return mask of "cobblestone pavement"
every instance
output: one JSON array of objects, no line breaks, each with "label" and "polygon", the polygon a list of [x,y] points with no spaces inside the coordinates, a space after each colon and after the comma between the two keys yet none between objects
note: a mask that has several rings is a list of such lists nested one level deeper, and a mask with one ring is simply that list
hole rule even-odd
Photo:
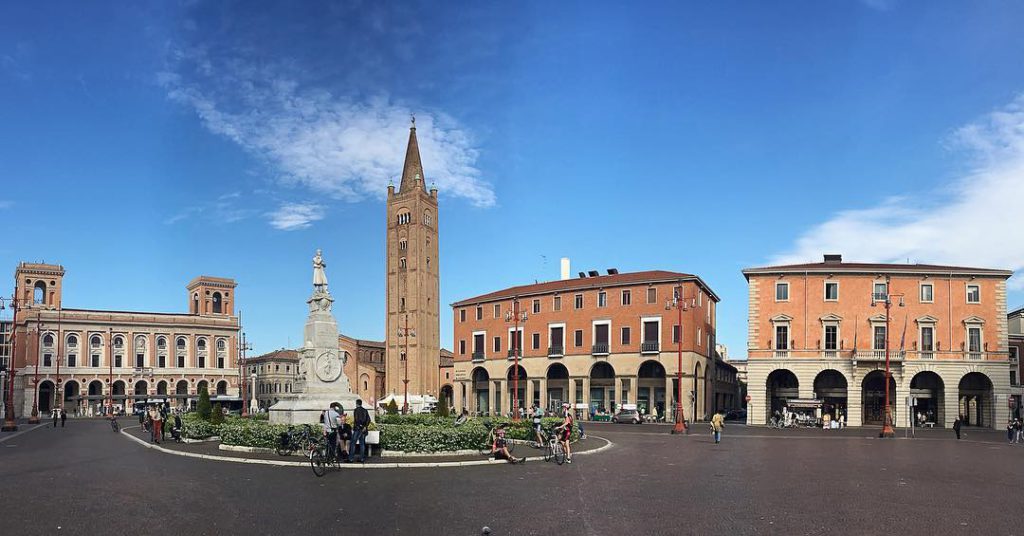
[{"label": "cobblestone pavement", "polygon": [[1001,433],[969,430],[966,440],[957,442],[949,431],[928,431],[917,439],[879,440],[871,429],[781,431],[730,425],[717,446],[698,424],[691,436],[671,437],[664,425],[588,425],[587,432],[613,440],[615,448],[560,467],[550,463],[330,473],[319,480],[306,468],[254,466],[179,457],[148,449],[114,433],[104,421],[73,420],[66,429],[41,428],[0,443],[0,532],[7,534],[300,534],[305,533],[475,535],[486,525],[496,534],[580,535],[599,534],[867,534],[1020,534],[1019,491],[1024,478],[1024,446],[1006,444]]}]

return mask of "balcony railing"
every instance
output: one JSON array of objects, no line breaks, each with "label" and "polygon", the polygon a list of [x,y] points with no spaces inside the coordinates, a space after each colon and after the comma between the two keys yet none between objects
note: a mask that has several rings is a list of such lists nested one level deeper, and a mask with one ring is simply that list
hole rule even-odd
[{"label": "balcony railing", "polygon": [[552,346],[548,348],[548,357],[560,357],[564,355],[564,346]]},{"label": "balcony railing", "polygon": [[655,342],[645,342],[641,343],[641,353],[658,353],[660,345],[659,342],[653,341]]},{"label": "balcony railing", "polygon": [[[856,352],[856,359],[862,361],[884,361],[886,358],[886,352],[883,348],[882,350],[860,350]],[[889,350],[889,357],[890,361],[897,360],[903,360],[905,356],[905,352],[897,350]]]},{"label": "balcony railing", "polygon": [[778,350],[774,350],[773,354],[775,358],[788,358],[790,354],[789,350],[782,350],[776,349]]},{"label": "balcony railing", "polygon": [[522,349],[518,349],[514,350],[510,349],[507,352],[507,358],[512,361],[515,357],[516,353],[518,353],[520,358],[522,358]]},{"label": "balcony railing", "polygon": [[983,352],[966,352],[965,359],[972,360],[982,360],[983,356]]},{"label": "balcony railing", "polygon": [[823,354],[826,359],[833,359],[837,358],[839,354],[838,350],[831,350],[825,350],[824,349]]},{"label": "balcony railing", "polygon": [[917,356],[921,359],[934,359],[935,356],[934,351],[920,351]]},{"label": "balcony railing", "polygon": [[474,351],[472,354],[472,360],[475,361],[483,361],[485,357],[483,351]]},{"label": "balcony railing", "polygon": [[609,343],[597,343],[592,346],[592,355],[609,355]]}]

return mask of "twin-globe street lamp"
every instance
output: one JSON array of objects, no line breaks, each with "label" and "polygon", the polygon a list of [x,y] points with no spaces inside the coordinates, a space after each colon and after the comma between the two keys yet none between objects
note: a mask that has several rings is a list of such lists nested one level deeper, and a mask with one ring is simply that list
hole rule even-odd
[{"label": "twin-globe street lamp", "polygon": [[677,390],[675,418],[675,424],[670,433],[675,434],[690,433],[685,424],[685,418],[683,406],[682,353],[682,313],[687,310],[696,306],[696,298],[682,298],[683,288],[682,283],[679,283],[674,289],[673,298],[667,301],[665,308],[667,310],[676,309],[678,313],[678,319],[677,356],[678,360],[677,377],[678,386]]},{"label": "twin-globe street lamp", "polygon": [[514,297],[512,302],[513,306],[512,310],[506,312],[505,321],[514,323],[514,329],[512,339],[512,347],[511,352],[514,358],[513,399],[512,409],[513,413],[513,422],[520,422],[519,400],[518,396],[519,392],[518,388],[520,372],[519,361],[521,350],[521,344],[519,326],[520,323],[525,323],[528,319],[528,314],[524,311],[520,312],[518,298]]},{"label": "twin-globe street lamp", "polygon": [[890,438],[894,437],[895,433],[892,423],[892,416],[889,397],[890,383],[891,376],[890,371],[890,311],[892,304],[892,298],[899,297],[899,307],[904,307],[904,294],[895,294],[889,293],[890,285],[890,279],[887,275],[886,280],[886,292],[877,294],[873,292],[871,306],[873,307],[880,302],[884,304],[885,310],[885,384],[884,388],[885,396],[885,410],[883,426],[879,437]]}]

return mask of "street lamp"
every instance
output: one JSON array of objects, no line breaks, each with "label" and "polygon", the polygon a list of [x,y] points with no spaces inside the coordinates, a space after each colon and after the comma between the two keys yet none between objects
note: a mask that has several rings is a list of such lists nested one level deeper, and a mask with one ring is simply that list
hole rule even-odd
[{"label": "street lamp", "polygon": [[251,343],[246,342],[246,335],[243,331],[239,350],[240,354],[239,358],[239,381],[241,388],[241,401],[242,399],[241,416],[248,416],[246,391],[247,383],[245,379],[245,364],[246,358],[245,354],[247,350],[251,350],[252,348]]},{"label": "street lamp", "polygon": [[506,312],[505,321],[514,323],[514,329],[512,339],[512,352],[514,359],[513,400],[512,408],[513,414],[513,422],[520,422],[518,390],[519,370],[519,359],[521,351],[521,345],[519,327],[520,322],[525,323],[528,319],[528,314],[524,311],[520,312],[518,297],[513,297],[513,307],[511,311]]},{"label": "street lamp", "polygon": [[685,418],[683,406],[682,355],[682,315],[683,311],[695,306],[696,302],[695,298],[689,298],[689,301],[682,297],[683,289],[681,281],[674,289],[673,298],[667,301],[665,308],[667,310],[676,309],[678,313],[678,327],[679,331],[677,339],[677,356],[678,360],[677,373],[677,379],[678,385],[677,390],[675,420],[675,424],[670,433],[675,434],[690,433],[685,424]]},{"label": "street lamp", "polygon": [[14,366],[16,343],[17,315],[19,307],[19,301],[14,295],[10,298],[0,297],[0,312],[6,308],[6,302],[10,302],[13,312],[12,328],[10,334],[11,344],[7,370],[9,371],[8,386],[5,404],[5,412],[3,424],[0,430],[5,431],[16,431],[18,427],[15,420],[13,403],[14,393],[14,385],[16,374],[16,370]]},{"label": "street lamp", "polygon": [[404,337],[405,341],[405,351],[401,354],[404,362],[404,377],[403,381],[404,385],[404,393],[402,414],[407,414],[409,409],[408,394],[408,386],[409,382],[408,371],[409,351],[408,353],[409,337],[416,337],[415,330],[411,330],[408,326],[408,315],[404,314],[404,328],[399,328],[398,333],[398,337]]},{"label": "street lamp", "polygon": [[890,311],[892,304],[892,298],[899,297],[899,307],[904,307],[904,294],[895,294],[889,293],[890,283],[890,277],[886,276],[886,292],[877,294],[873,292],[871,306],[873,307],[879,302],[883,302],[885,309],[885,383],[884,387],[885,397],[885,409],[883,426],[880,435],[883,438],[891,438],[895,436],[895,432],[892,425],[892,417],[889,396],[891,374],[890,373]]}]

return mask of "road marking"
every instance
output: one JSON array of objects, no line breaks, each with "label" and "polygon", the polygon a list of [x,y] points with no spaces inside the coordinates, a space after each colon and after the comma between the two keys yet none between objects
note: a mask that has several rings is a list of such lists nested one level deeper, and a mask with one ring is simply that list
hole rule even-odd
[{"label": "road marking", "polygon": [[[173,455],[218,461],[263,465],[290,467],[309,467],[309,462],[301,462],[278,460],[269,460],[220,456],[178,451],[162,447],[156,444],[150,443],[127,432],[127,429],[139,428],[139,425],[121,429],[121,433],[127,437],[145,447]],[[338,464],[337,468],[346,470],[365,469],[427,468],[442,467],[456,467],[486,465],[507,464],[505,460],[486,459],[479,460],[437,462],[400,462],[364,464]],[[590,435],[591,437],[605,441],[605,445],[594,449],[580,452],[574,452],[572,456],[595,454],[612,448],[615,444],[606,438],[598,436]],[[542,456],[526,457],[526,461],[544,461]]]}]

